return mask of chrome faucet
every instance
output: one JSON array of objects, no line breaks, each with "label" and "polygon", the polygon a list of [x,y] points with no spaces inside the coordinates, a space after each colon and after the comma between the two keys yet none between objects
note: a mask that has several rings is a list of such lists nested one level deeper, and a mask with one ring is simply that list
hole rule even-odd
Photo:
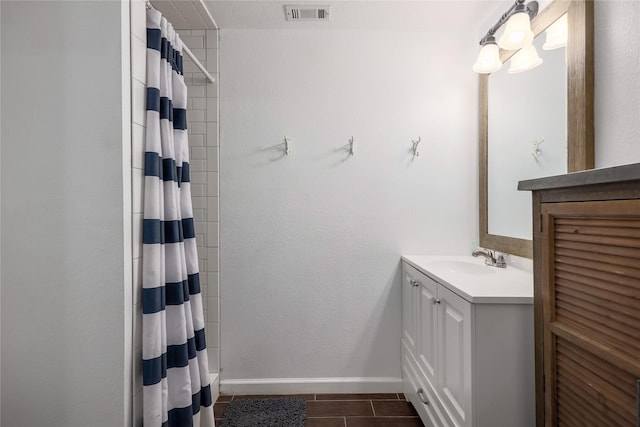
[{"label": "chrome faucet", "polygon": [[496,258],[494,251],[489,249],[485,250],[477,249],[472,252],[472,256],[476,257],[481,256],[485,257],[485,264],[499,268],[506,268],[506,263],[503,255],[501,254]]}]

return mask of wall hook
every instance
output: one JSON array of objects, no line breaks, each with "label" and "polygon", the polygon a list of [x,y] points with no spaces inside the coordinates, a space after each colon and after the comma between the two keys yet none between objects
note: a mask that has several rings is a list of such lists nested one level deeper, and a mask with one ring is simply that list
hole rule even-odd
[{"label": "wall hook", "polygon": [[290,153],[290,148],[289,146],[290,138],[288,138],[285,134],[284,139],[284,144],[285,148],[284,149],[285,155],[289,155]]},{"label": "wall hook", "polygon": [[532,141],[532,150],[531,154],[536,160],[541,154],[541,150],[539,147],[544,141],[544,137],[540,139]]},{"label": "wall hook", "polygon": [[420,144],[421,139],[420,135],[417,140],[412,140],[412,148],[411,148],[413,156],[415,157],[419,156],[418,147],[419,142]]},{"label": "wall hook", "polygon": [[354,154],[354,141],[355,141],[353,136],[351,136],[351,138],[349,140],[349,153],[352,157]]}]

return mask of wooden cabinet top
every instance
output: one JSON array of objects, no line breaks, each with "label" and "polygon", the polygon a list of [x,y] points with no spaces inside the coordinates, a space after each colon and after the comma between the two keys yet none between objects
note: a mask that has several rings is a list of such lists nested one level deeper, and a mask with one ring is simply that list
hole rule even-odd
[{"label": "wooden cabinet top", "polygon": [[561,175],[521,181],[518,184],[518,190],[525,191],[533,191],[595,185],[617,183],[640,180],[640,163],[631,164],[607,168],[588,170]]}]

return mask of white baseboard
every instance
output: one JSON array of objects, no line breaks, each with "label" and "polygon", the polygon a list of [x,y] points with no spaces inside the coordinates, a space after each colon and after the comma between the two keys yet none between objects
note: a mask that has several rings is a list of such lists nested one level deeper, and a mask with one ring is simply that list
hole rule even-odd
[{"label": "white baseboard", "polygon": [[335,377],[333,378],[276,378],[254,379],[228,379],[220,381],[220,392],[227,394],[293,394],[326,393],[397,393],[402,392],[402,378],[390,377]]}]

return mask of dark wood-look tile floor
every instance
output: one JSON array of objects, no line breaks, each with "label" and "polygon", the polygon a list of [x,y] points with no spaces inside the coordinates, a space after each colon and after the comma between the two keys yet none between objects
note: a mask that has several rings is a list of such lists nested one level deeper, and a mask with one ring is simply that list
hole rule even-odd
[{"label": "dark wood-look tile floor", "polygon": [[424,427],[411,403],[407,402],[403,394],[386,393],[384,394],[318,394],[282,395],[221,395],[214,406],[216,424],[220,423],[229,401],[238,399],[257,398],[300,397],[305,399],[307,407],[307,419],[304,427]]}]

